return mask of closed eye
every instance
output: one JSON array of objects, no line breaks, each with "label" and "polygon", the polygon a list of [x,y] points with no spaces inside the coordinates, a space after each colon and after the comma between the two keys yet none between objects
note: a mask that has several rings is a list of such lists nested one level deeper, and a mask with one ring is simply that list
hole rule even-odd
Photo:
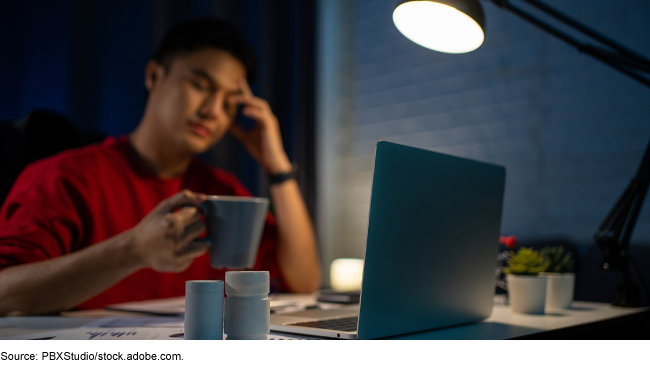
[{"label": "closed eye", "polygon": [[193,79],[189,81],[193,87],[199,91],[204,92],[211,92],[214,90],[205,82]]},{"label": "closed eye", "polygon": [[202,92],[206,92],[215,93],[217,89],[215,80],[205,70],[197,69],[193,69],[189,77],[190,82],[194,88]]}]

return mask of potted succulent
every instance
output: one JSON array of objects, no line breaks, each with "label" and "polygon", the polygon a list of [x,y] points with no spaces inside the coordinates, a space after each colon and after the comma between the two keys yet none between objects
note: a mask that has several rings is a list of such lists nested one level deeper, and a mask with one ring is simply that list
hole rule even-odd
[{"label": "potted succulent", "polygon": [[533,314],[543,314],[545,309],[545,304],[547,285],[547,278],[537,275],[547,269],[548,263],[544,261],[538,251],[523,247],[519,249],[517,253],[510,252],[507,262],[509,266],[502,270],[506,275],[506,279],[509,298],[513,312]]},{"label": "potted succulent", "polygon": [[573,273],[574,261],[571,256],[571,252],[565,252],[562,246],[556,247],[546,247],[542,249],[540,253],[545,262],[548,263],[547,269],[539,275],[547,278],[546,308],[557,309],[563,309],[570,308],[573,299],[575,280],[575,274]]}]

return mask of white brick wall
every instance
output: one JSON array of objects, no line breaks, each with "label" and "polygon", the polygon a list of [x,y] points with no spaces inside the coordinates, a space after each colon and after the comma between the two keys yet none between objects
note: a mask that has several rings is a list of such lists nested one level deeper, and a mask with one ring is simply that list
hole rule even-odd
[{"label": "white brick wall", "polygon": [[[353,105],[334,118],[318,120],[336,130],[336,137],[320,141],[322,150],[336,151],[329,156],[330,171],[336,176],[325,197],[333,205],[323,219],[334,223],[328,227],[337,231],[322,243],[331,249],[330,257],[362,257],[365,241],[375,143],[381,139],[505,165],[508,172],[502,233],[526,239],[563,235],[583,244],[590,244],[592,234],[634,174],[650,135],[650,89],[588,56],[579,54],[574,49],[513,15],[489,3],[482,2],[487,18],[486,42],[477,50],[468,54],[450,55],[427,50],[411,42],[400,34],[392,23],[393,0],[338,1],[348,12],[345,36],[349,48],[338,48],[349,63],[338,68],[348,76],[336,79],[340,88],[351,91],[337,102]],[[650,57],[650,3],[646,0],[547,0],[548,4],[578,19],[629,47]],[[650,204],[647,200],[633,237],[633,244],[650,244]],[[321,104],[321,108],[340,108],[338,104]]]}]

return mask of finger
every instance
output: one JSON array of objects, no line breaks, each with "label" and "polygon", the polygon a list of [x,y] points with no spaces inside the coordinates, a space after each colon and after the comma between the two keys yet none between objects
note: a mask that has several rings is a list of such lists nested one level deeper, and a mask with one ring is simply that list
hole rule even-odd
[{"label": "finger", "polygon": [[177,249],[181,249],[181,248],[197,238],[203,233],[205,232],[206,228],[205,223],[200,220],[195,222],[190,225],[186,226],[182,232],[181,239],[179,240]]},{"label": "finger", "polygon": [[266,100],[262,98],[258,97],[253,94],[245,80],[240,80],[239,84],[242,94],[233,97],[232,101],[240,105],[243,105],[249,107],[253,107],[262,109],[263,111],[270,112],[271,110],[270,106]]},{"label": "finger", "polygon": [[196,207],[185,207],[175,213],[167,213],[164,219],[164,225],[166,228],[166,236],[178,244],[184,241],[188,228],[196,224],[204,224],[201,220],[201,215]]},{"label": "finger", "polygon": [[182,226],[182,227],[186,227],[196,222],[201,220],[201,214],[198,208],[193,206],[186,206],[174,214],[178,216],[179,222]]},{"label": "finger", "polygon": [[208,250],[209,246],[204,242],[194,240],[189,242],[175,252],[176,259],[182,260],[188,258],[193,258],[199,256],[203,254]]},{"label": "finger", "polygon": [[249,118],[254,119],[254,120],[260,122],[265,121],[270,118],[268,118],[268,114],[263,110],[262,109],[248,106],[242,110],[242,114]]},{"label": "finger", "polygon": [[166,239],[177,244],[182,241],[184,230],[184,226],[179,215],[173,213],[169,213],[165,215],[164,220],[166,230],[164,232]]},{"label": "finger", "polygon": [[194,205],[202,203],[205,199],[205,194],[195,193],[189,190],[185,189],[180,192],[167,199],[163,200],[155,209],[162,212],[167,213],[171,212],[185,205]]},{"label": "finger", "polygon": [[237,100],[239,105],[242,105],[246,107],[252,107],[261,109],[265,111],[269,111],[271,110],[270,106],[266,100],[255,96],[250,95],[252,96],[247,97],[241,96],[241,98]]},{"label": "finger", "polygon": [[199,250],[195,250],[188,253],[184,256],[177,259],[176,263],[176,267],[174,271],[178,273],[184,271],[189,268],[195,258],[204,254],[207,248],[203,248],[199,247]]}]

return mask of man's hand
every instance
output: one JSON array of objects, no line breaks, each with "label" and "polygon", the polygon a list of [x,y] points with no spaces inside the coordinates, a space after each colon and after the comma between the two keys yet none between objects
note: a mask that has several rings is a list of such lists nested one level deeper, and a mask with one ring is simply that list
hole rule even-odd
[{"label": "man's hand", "polygon": [[[317,289],[320,285],[320,265],[312,223],[303,200],[297,183],[292,179],[279,184],[272,185],[270,189],[279,231],[279,238],[277,259],[280,269],[287,284],[292,291],[310,293]],[[240,140],[251,156],[257,160],[265,169],[267,173],[273,174],[286,173],[293,169],[284,149],[277,119],[266,101],[253,95],[246,81],[240,80],[240,87],[243,94],[238,96],[236,102],[244,106],[242,113],[255,121],[255,126],[249,130],[245,130],[237,125],[233,124],[230,129],[230,133]]]},{"label": "man's hand", "polygon": [[240,104],[244,106],[242,113],[255,121],[255,127],[249,130],[245,130],[240,125],[233,124],[230,129],[230,133],[241,141],[251,156],[259,162],[268,173],[276,174],[290,171],[292,166],[286,154],[283,146],[278,122],[269,105],[264,99],[254,96],[245,80],[240,80],[239,84],[242,91],[242,95],[238,96],[236,101]]},{"label": "man's hand", "polygon": [[206,245],[193,241],[205,228],[195,207],[183,207],[187,205],[197,205],[205,200],[205,196],[185,190],[163,201],[133,228],[99,243],[55,258],[26,264],[15,265],[0,271],[0,316],[7,315],[52,313],[71,308],[105,290],[123,278],[144,267],[152,268],[157,271],[168,271],[179,272],[185,270],[195,258],[206,252]]},{"label": "man's hand", "polygon": [[203,243],[194,241],[205,229],[205,225],[201,220],[201,215],[197,208],[189,205],[196,205],[206,200],[204,195],[191,192],[186,189],[169,198],[164,200],[133,228],[132,233],[135,255],[141,265],[162,272],[181,272],[188,268],[195,258],[205,253],[207,246]]}]

